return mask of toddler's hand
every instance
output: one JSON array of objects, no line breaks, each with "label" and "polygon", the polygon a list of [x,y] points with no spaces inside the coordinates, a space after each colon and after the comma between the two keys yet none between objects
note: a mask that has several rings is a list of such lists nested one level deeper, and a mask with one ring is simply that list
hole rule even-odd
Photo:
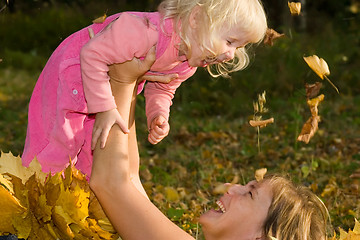
[{"label": "toddler's hand", "polygon": [[92,133],[92,138],[91,147],[93,151],[100,137],[100,147],[103,148],[105,147],[106,141],[109,134],[111,128],[114,124],[118,124],[123,132],[125,133],[129,133],[129,128],[128,130],[127,125],[117,110],[118,109],[113,109],[111,110],[97,113]]},{"label": "toddler's hand", "polygon": [[152,144],[156,144],[158,143],[164,138],[168,135],[170,128],[168,121],[162,116],[158,116],[153,119],[150,125],[149,133],[148,137],[148,141]]}]

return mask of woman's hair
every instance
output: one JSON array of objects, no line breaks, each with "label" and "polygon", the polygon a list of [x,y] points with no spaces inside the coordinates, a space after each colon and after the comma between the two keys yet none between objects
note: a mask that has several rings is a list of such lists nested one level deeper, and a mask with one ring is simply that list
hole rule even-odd
[{"label": "woman's hair", "polygon": [[[169,18],[173,18],[175,23],[175,29],[178,30],[180,25],[182,27],[178,33],[185,45],[183,50],[191,52],[191,47],[188,35],[189,31],[189,17],[193,9],[197,6],[201,9],[200,13],[202,29],[197,29],[197,36],[199,40],[201,49],[204,53],[205,49],[210,52],[214,59],[220,53],[216,52],[217,46],[216,40],[220,30],[229,30],[234,27],[244,34],[244,38],[252,43],[256,43],[261,42],[266,32],[267,26],[266,16],[262,5],[259,0],[164,0],[159,6],[158,10],[162,15],[164,20]],[[246,67],[249,62],[249,58],[245,46],[236,50],[234,59],[229,62],[216,64],[214,72],[212,67],[208,66],[208,70],[211,75],[215,77],[220,76],[228,76],[228,73],[240,70]]]},{"label": "woman's hair", "polygon": [[297,186],[289,180],[283,177],[274,175],[264,177],[269,181],[272,188],[273,198],[264,227],[266,236],[270,237],[274,237],[280,240],[323,240],[327,239],[327,219],[329,219],[329,215],[327,209],[322,201],[312,192],[306,186]]}]

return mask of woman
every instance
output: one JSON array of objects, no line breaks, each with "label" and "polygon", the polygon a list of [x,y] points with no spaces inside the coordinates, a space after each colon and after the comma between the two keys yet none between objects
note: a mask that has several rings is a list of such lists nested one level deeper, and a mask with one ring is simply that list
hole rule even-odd
[{"label": "woman", "polygon": [[[139,162],[139,157],[135,129],[134,114],[135,110],[137,78],[146,72],[150,67],[154,58],[154,52],[148,54],[143,62],[137,59],[121,64],[111,66],[109,74],[112,90],[121,116],[128,122],[129,134],[124,134],[118,126],[114,125],[110,132],[105,149],[101,149],[98,141],[94,154],[94,159],[90,181],[90,186],[94,192],[111,222],[124,240],[163,240],[179,240],[194,239],[192,237],[173,223],[161,212],[142,194],[135,187],[139,182],[136,175],[131,174],[131,168],[139,166],[128,165],[130,163]],[[211,210],[202,215],[199,220],[207,240],[256,239],[268,239],[275,236],[278,240],[291,239],[308,240],[312,239],[321,240],[326,240],[326,229],[327,211],[321,200],[304,187],[296,187],[289,181],[281,177],[273,176],[258,182],[253,181],[244,186],[232,184],[225,195],[218,200],[219,211]]]}]

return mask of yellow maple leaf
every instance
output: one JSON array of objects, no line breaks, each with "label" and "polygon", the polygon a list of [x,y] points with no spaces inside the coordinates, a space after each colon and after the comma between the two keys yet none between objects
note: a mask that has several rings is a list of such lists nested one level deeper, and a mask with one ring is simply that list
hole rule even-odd
[{"label": "yellow maple leaf", "polygon": [[299,15],[301,11],[301,3],[299,2],[288,2],[288,5],[291,15]]},{"label": "yellow maple leaf", "polygon": [[5,153],[1,152],[0,163],[0,172],[1,174],[5,174],[7,173],[15,176],[21,179],[24,184],[35,172],[36,176],[40,181],[45,182],[45,181],[47,174],[41,171],[41,166],[39,162],[38,162],[36,158],[33,160],[27,168],[22,165],[22,161],[20,157],[15,157],[11,152],[7,153]]},{"label": "yellow maple leaf", "polygon": [[0,189],[0,211],[1,215],[0,220],[0,233],[15,233],[15,230],[12,223],[13,219],[17,216],[22,216],[27,210],[11,192],[6,189],[1,184]]}]

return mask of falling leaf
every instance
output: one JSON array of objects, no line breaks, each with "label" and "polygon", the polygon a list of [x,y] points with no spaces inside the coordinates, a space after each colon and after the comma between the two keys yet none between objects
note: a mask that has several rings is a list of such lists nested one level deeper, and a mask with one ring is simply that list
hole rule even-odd
[{"label": "falling leaf", "polygon": [[308,144],[310,140],[318,129],[318,123],[319,123],[321,119],[318,115],[318,106],[320,102],[324,100],[324,95],[322,94],[317,97],[309,100],[307,102],[311,112],[311,116],[306,122],[303,126],[302,130],[297,139],[298,141],[302,141]]},{"label": "falling leaf", "polygon": [[299,15],[301,11],[301,3],[299,2],[288,2],[288,6],[290,10],[292,16],[293,15]]},{"label": "falling leaf", "polygon": [[262,181],[267,171],[267,168],[260,168],[262,169],[257,169],[255,172],[255,178],[257,182],[261,181],[261,179]]},{"label": "falling leaf", "polygon": [[322,58],[320,58],[316,55],[311,55],[313,56],[303,57],[303,58],[309,67],[323,80],[324,78],[332,85],[335,90],[339,93],[339,91],[338,89],[327,76],[330,75],[330,71],[328,65],[324,59]]},{"label": "falling leaf", "polygon": [[306,94],[307,99],[313,98],[318,95],[319,92],[322,86],[322,83],[321,82],[317,82],[313,84],[307,84],[307,83],[305,84]]},{"label": "falling leaf", "polygon": [[274,118],[269,118],[271,119],[261,120],[250,120],[249,123],[252,127],[265,127],[266,125],[274,122]]},{"label": "falling leaf", "polygon": [[92,21],[94,23],[103,23],[107,17],[106,13],[102,16],[97,18]]},{"label": "falling leaf", "polygon": [[226,183],[228,184],[221,183],[216,186],[213,190],[213,194],[219,195],[221,194],[225,194],[231,186],[237,183],[238,183],[239,179],[239,176],[235,175],[231,183]]},{"label": "falling leaf", "polygon": [[264,40],[264,44],[271,46],[273,46],[275,40],[284,36],[285,36],[285,34],[281,34],[277,32],[273,29],[268,28],[266,32]]},{"label": "falling leaf", "polygon": [[316,55],[311,55],[313,56],[303,57],[303,58],[310,68],[322,79],[324,79],[325,76],[330,75],[329,67],[328,66],[326,62],[323,58],[320,58]]}]

